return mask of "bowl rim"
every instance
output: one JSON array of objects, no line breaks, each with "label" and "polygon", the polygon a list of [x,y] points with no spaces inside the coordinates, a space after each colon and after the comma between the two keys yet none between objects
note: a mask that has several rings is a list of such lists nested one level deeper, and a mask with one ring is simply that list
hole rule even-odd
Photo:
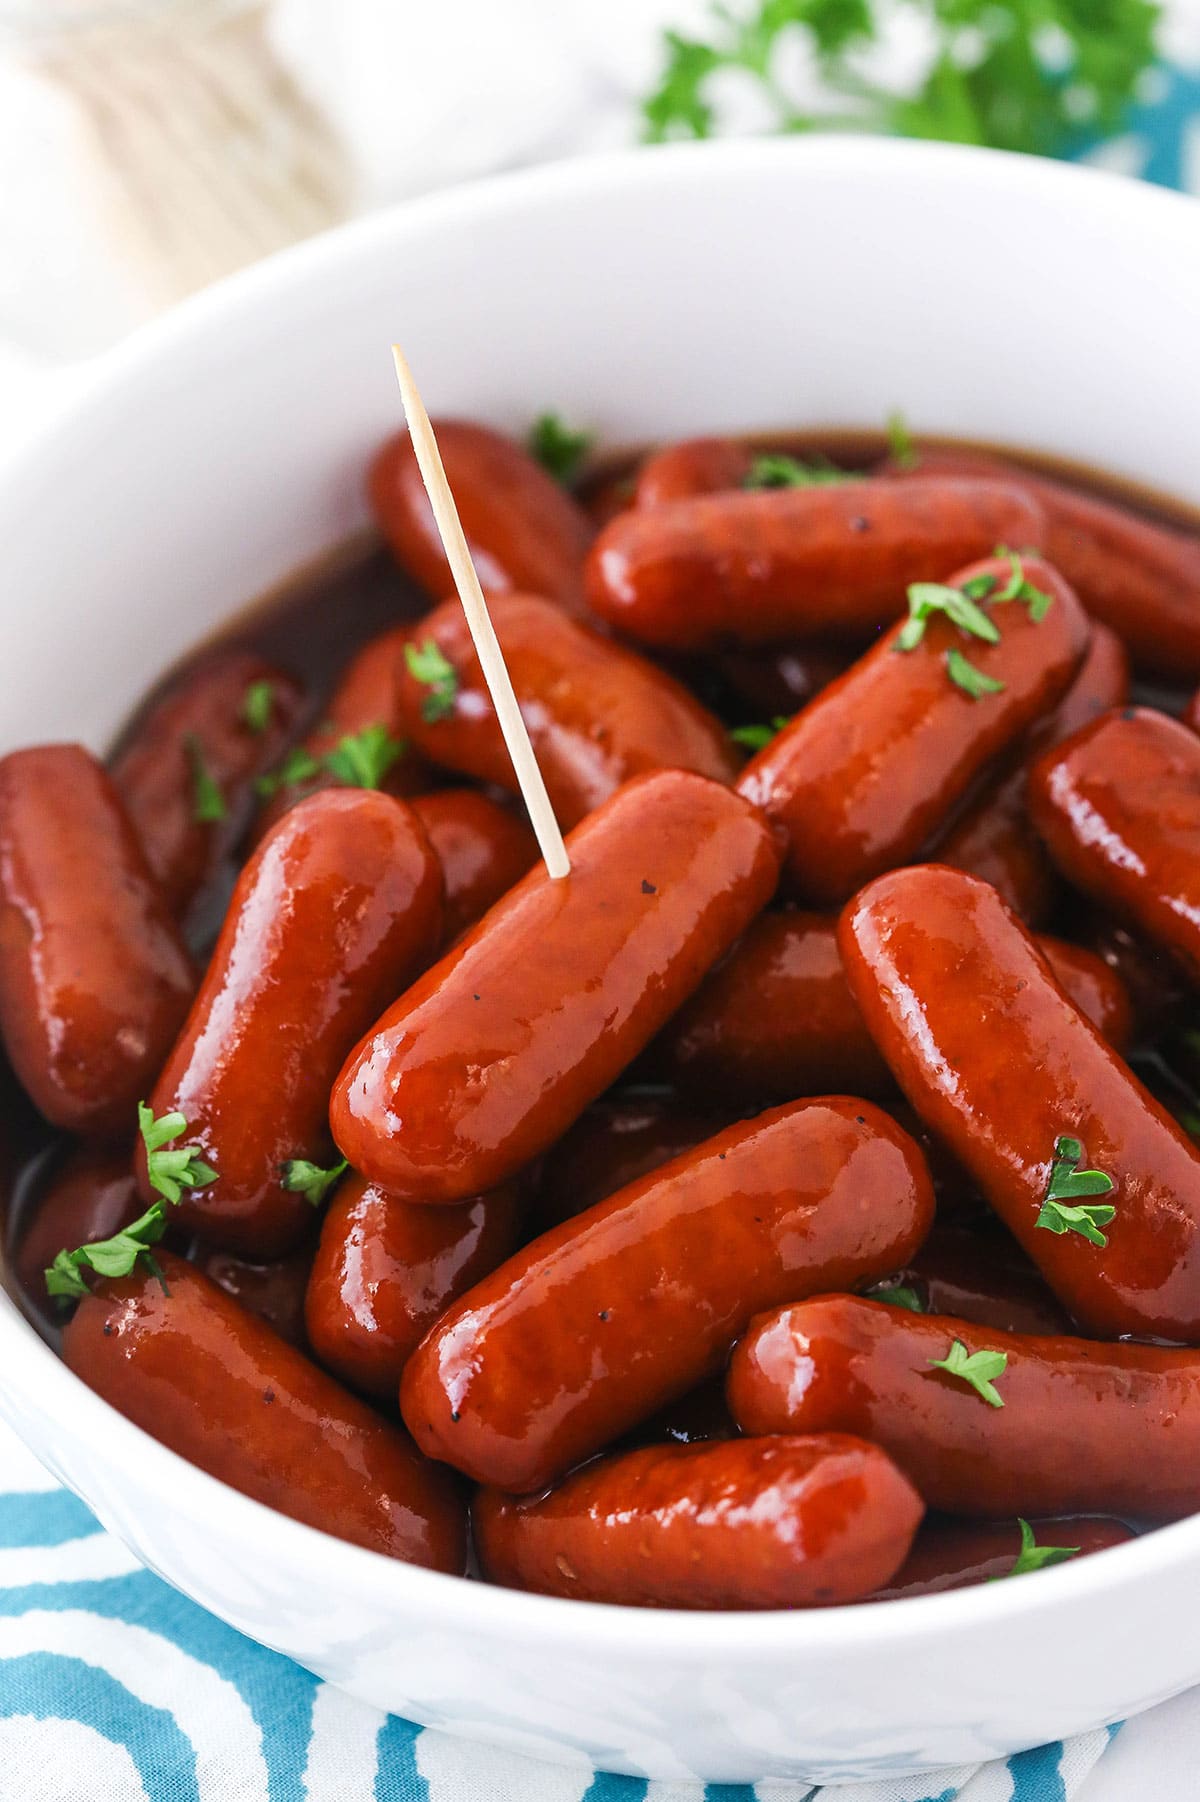
[{"label": "bowl rim", "polygon": [[[56,1439],[83,1441],[96,1461],[133,1470],[137,1486],[175,1514],[186,1492],[186,1511],[252,1552],[254,1544],[298,1567],[320,1564],[324,1576],[403,1611],[436,1614],[442,1627],[598,1651],[636,1646],[637,1656],[697,1665],[892,1644],[1039,1615],[1087,1598],[1111,1601],[1148,1579],[1200,1558],[1200,1512],[1103,1552],[1041,1571],[1037,1585],[997,1583],[893,1601],[790,1611],[657,1610],[529,1594],[405,1564],[296,1521],[207,1474],[126,1419],[75,1376],[6,1295],[0,1295],[0,1369],[19,1400],[16,1415],[34,1407]],[[863,175],[875,181],[1059,196],[1064,211],[1084,202],[1102,211],[1115,233],[1129,220],[1133,240],[1152,226],[1171,235],[1181,253],[1190,247],[1200,278],[1200,208],[1194,199],[1121,174],[976,147],[838,134],[789,139],[742,139],[633,148],[507,172],[408,200],[320,235],[216,284],[130,334],[56,400],[21,447],[0,466],[0,494],[40,480],[64,430],[92,408],[103,407],[128,379],[172,364],[195,338],[207,338],[242,312],[255,312],[331,270],[474,218],[585,201],[591,196],[658,187],[666,200],[675,182],[692,182],[714,165],[749,174],[779,166]]]}]

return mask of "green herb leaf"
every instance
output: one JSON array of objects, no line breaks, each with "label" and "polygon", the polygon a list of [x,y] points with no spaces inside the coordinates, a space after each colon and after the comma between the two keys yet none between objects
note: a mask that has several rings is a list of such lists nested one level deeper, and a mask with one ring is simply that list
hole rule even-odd
[{"label": "green herb leaf", "polygon": [[1005,691],[1005,684],[1001,681],[990,677],[978,669],[955,647],[946,651],[946,666],[951,681],[975,700]]},{"label": "green herb leaf", "polygon": [[774,716],[769,725],[761,724],[749,724],[730,729],[729,736],[733,741],[753,751],[757,751],[766,747],[791,721],[785,716]]},{"label": "green herb leaf", "polygon": [[980,1397],[992,1407],[999,1408],[1005,1405],[992,1380],[1003,1374],[1007,1365],[1007,1354],[985,1350],[970,1355],[962,1341],[955,1339],[948,1355],[944,1360],[928,1360],[929,1364],[964,1382],[976,1391]]},{"label": "green herb leaf", "polygon": [[347,1160],[342,1159],[326,1169],[306,1159],[290,1159],[282,1165],[282,1187],[289,1191],[299,1193],[315,1208],[321,1205],[329,1191],[333,1187],[348,1168]]},{"label": "green herb leaf", "polygon": [[527,442],[530,452],[555,480],[566,487],[572,483],[594,440],[594,435],[589,431],[571,429],[556,413],[548,412],[539,416],[530,431]]},{"label": "green herb leaf", "polygon": [[1083,1197],[1109,1194],[1114,1188],[1113,1179],[1099,1170],[1081,1170],[1077,1168],[1083,1156],[1083,1147],[1078,1139],[1063,1134],[1056,1139],[1047,1192],[1035,1225],[1058,1235],[1074,1232],[1101,1249],[1108,1244],[1107,1236],[1100,1230],[1116,1217],[1116,1207],[1110,1204],[1086,1203],[1071,1206]]},{"label": "green herb leaf", "polygon": [[193,818],[199,823],[216,823],[226,819],[227,807],[220,789],[207,767],[200,741],[194,733],[189,733],[185,739],[185,750],[190,764],[193,796]]},{"label": "green herb leaf", "polygon": [[181,1113],[174,1112],[156,1120],[145,1102],[138,1102],[139,1129],[147,1155],[147,1172],[151,1186],[170,1203],[177,1204],[184,1190],[201,1189],[217,1179],[219,1173],[202,1159],[201,1147],[195,1144],[169,1148],[169,1142],[187,1132],[187,1121]]},{"label": "green herb leaf", "polygon": [[1067,1561],[1079,1553],[1082,1547],[1037,1546],[1034,1531],[1026,1520],[1018,1518],[1021,1540],[1020,1549],[1016,1559],[1010,1570],[989,1581],[1000,1581],[1015,1576],[1031,1573],[1050,1566]]},{"label": "green herb leaf", "polygon": [[996,603],[1019,601],[1025,603],[1033,624],[1041,624],[1053,604],[1053,596],[1038,588],[1027,579],[1020,555],[1004,546],[998,546],[994,555],[1008,559],[1010,566],[1010,576],[1006,585],[993,596]]},{"label": "green herb leaf", "polygon": [[405,752],[405,743],[392,737],[384,724],[372,724],[358,734],[344,736],[324,760],[326,769],[346,786],[378,790],[389,771]]},{"label": "green herb leaf", "polygon": [[[1160,6],[1148,0],[911,0],[918,28],[929,38],[930,53],[902,91],[871,79],[863,49],[882,39],[892,16],[882,5],[853,0],[713,0],[708,28],[695,36],[666,31],[659,82],[642,103],[644,134],[650,140],[710,136],[722,124],[717,105],[737,104],[749,89],[765,116],[765,128],[791,133],[823,127],[887,132],[1043,154],[1060,154],[1084,132],[1100,138],[1118,130],[1143,74],[1154,65]],[[804,98],[805,68],[815,61],[826,104],[816,111]]]},{"label": "green herb leaf", "polygon": [[755,458],[742,486],[750,490],[834,486],[863,481],[861,473],[842,469],[821,457],[805,461],[781,454],[764,454]]},{"label": "green herb leaf", "polygon": [[269,727],[274,700],[275,684],[267,678],[249,683],[244,695],[240,717],[251,732],[259,736],[263,735]]},{"label": "green herb leaf", "polygon": [[458,676],[455,669],[433,639],[427,639],[423,644],[407,643],[405,647],[405,658],[408,670],[417,682],[429,688],[430,693],[421,700],[421,715],[426,724],[433,724],[446,717],[453,711],[458,689]]},{"label": "green herb leaf", "polygon": [[166,1290],[159,1268],[150,1255],[150,1248],[161,1240],[166,1230],[166,1221],[162,1202],[156,1199],[141,1217],[106,1240],[86,1244],[73,1251],[62,1250],[43,1274],[48,1295],[68,1300],[81,1298],[90,1293],[81,1273],[87,1267],[104,1277],[121,1277],[132,1273],[140,1258],[146,1260]]},{"label": "green herb leaf", "polygon": [[983,593],[975,583],[973,592],[939,583],[912,583],[908,590],[909,618],[897,637],[895,649],[902,652],[910,652],[922,641],[930,616],[942,612],[963,631],[990,644],[999,643],[1000,633],[995,623],[976,603]]},{"label": "green herb leaf", "polygon": [[910,1286],[898,1283],[875,1288],[868,1292],[869,1298],[892,1306],[896,1306],[916,1314],[924,1314],[926,1310],[917,1291]]},{"label": "green herb leaf", "polygon": [[303,747],[294,747],[284,758],[276,771],[263,775],[256,780],[256,792],[261,799],[270,799],[284,788],[301,786],[321,774],[321,762]]},{"label": "green herb leaf", "polygon": [[890,413],[886,421],[886,430],[891,460],[896,467],[905,471],[911,471],[919,467],[920,459],[915,449],[904,414],[898,408]]}]

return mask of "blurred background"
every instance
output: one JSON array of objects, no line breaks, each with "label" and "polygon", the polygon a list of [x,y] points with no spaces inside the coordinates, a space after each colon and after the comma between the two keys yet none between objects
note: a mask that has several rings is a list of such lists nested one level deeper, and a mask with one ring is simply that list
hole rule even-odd
[{"label": "blurred background", "polygon": [[0,452],[78,364],[157,311],[221,275],[358,212],[484,172],[646,141],[720,133],[856,129],[957,140],[1080,159],[1200,193],[1200,0],[697,0],[273,0],[0,0]]}]

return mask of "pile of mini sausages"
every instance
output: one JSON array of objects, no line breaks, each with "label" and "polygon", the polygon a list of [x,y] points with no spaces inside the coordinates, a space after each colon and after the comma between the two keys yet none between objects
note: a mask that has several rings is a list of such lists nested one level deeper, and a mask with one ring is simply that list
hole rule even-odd
[{"label": "pile of mini sausages", "polygon": [[[791,1608],[915,1594],[1039,1571],[1200,1507],[1200,1155],[1170,1073],[1186,1065],[1188,985],[1200,979],[1200,735],[1185,692],[1200,680],[1200,537],[991,455],[907,447],[865,472],[716,439],[682,442],[574,493],[520,444],[479,425],[444,421],[440,448],[572,866],[561,882],[544,873],[406,435],[382,447],[368,480],[382,539],[433,608],[366,642],[319,705],[287,671],[244,649],[217,646],[152,695],[106,767],[77,744],[33,747],[0,760],[0,1025],[14,1075],[44,1120],[70,1137],[47,1166],[9,1251],[29,1304],[62,1316],[66,1363],[113,1407],[203,1469],[297,1519],[408,1562],[490,1581],[565,1597],[680,1608]],[[187,936],[232,856],[238,873],[214,943]],[[1183,718],[1129,702],[1131,677],[1177,690]]]}]

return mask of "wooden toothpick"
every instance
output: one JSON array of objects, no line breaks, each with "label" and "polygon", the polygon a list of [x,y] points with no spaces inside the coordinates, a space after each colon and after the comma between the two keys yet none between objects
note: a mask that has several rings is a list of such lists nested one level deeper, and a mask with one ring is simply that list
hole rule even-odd
[{"label": "wooden toothpick", "polygon": [[407,362],[398,346],[392,345],[395,368],[415,455],[460,599],[534,831],[550,877],[557,879],[570,874],[569,858],[538,765],[467,544],[430,421]]}]

